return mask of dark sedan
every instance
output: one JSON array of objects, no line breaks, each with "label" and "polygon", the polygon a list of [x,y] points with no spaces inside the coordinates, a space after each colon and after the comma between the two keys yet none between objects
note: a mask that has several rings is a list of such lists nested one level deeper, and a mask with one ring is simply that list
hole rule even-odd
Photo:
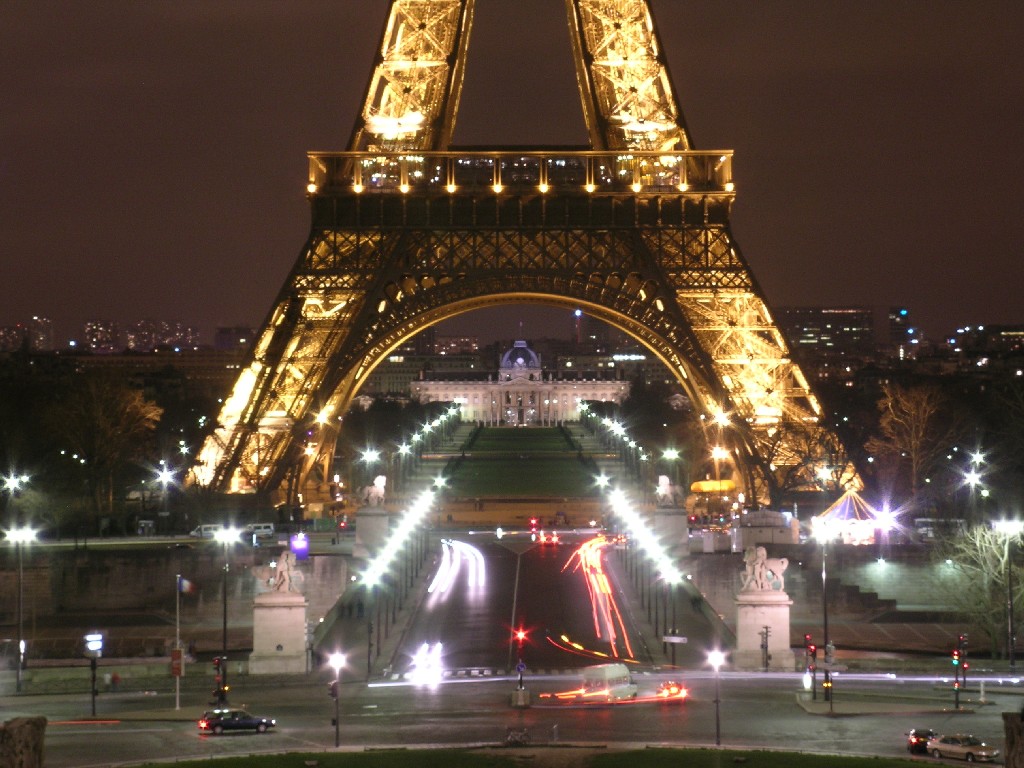
[{"label": "dark sedan", "polygon": [[274,719],[252,715],[244,710],[234,709],[219,709],[205,712],[198,722],[198,727],[201,732],[208,733],[220,734],[226,731],[239,730],[253,730],[258,733],[263,733],[277,724]]}]

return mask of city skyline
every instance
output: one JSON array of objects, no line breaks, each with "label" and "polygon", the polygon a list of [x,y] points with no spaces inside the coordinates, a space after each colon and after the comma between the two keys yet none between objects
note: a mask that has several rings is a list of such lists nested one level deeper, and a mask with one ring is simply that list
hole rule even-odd
[{"label": "city skyline", "polygon": [[[207,342],[216,326],[260,326],[309,232],[304,193],[305,151],[344,149],[369,75],[387,4],[384,0],[245,5],[236,2],[73,5],[45,2],[0,7],[0,84],[9,112],[0,143],[0,267],[9,278],[0,290],[0,326],[41,315],[54,319],[60,339],[90,319],[178,318],[200,327]],[[933,339],[964,323],[1021,323],[1015,293],[1023,273],[1015,252],[1024,237],[1012,190],[1022,154],[1015,138],[1024,68],[1012,47],[1024,10],[1008,2],[984,2],[965,15],[956,1],[864,3],[838,9],[811,2],[714,3],[654,0],[653,6],[683,113],[698,148],[734,148],[738,196],[732,219],[736,236],[771,305],[906,306]],[[582,144],[586,142],[561,0],[478,1],[456,144]],[[549,327],[549,321],[512,306],[493,336],[510,339],[522,319],[528,338]],[[473,315],[452,320],[453,331],[492,325]]]}]

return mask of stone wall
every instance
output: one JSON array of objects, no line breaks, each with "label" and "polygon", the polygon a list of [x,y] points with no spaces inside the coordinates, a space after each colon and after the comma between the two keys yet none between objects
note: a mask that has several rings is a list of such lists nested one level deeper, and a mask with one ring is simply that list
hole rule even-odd
[{"label": "stone wall", "polygon": [[[24,561],[24,631],[28,644],[29,666],[34,658],[59,658],[77,655],[83,633],[99,629],[107,635],[104,656],[167,656],[175,635],[176,574],[180,574],[194,586],[194,591],[180,596],[180,623],[183,642],[216,648],[220,641],[224,607],[224,554],[219,544],[198,541],[188,546],[158,545],[148,548],[108,548],[94,545],[86,549],[36,549]],[[254,548],[239,544],[231,554],[227,580],[227,612],[233,647],[250,647],[254,596],[266,589],[258,577],[283,550],[280,546]],[[346,558],[334,555],[314,555],[296,565],[303,580],[295,585],[309,598],[309,619],[314,623],[326,614],[345,588],[348,571]],[[13,638],[16,624],[17,566],[13,558],[6,558],[0,580],[0,594],[0,633]]]}]

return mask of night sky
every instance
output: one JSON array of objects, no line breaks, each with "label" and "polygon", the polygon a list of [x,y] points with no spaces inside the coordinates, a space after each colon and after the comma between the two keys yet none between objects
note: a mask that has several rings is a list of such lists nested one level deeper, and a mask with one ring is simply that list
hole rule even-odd
[{"label": "night sky", "polygon": [[[58,342],[76,334],[85,319],[174,319],[199,326],[207,342],[218,325],[260,325],[308,235],[305,151],[345,149],[374,58],[387,0],[6,0],[0,4],[0,326],[42,315],[56,320]],[[654,0],[653,5],[685,118],[697,149],[734,149],[738,197],[733,216],[734,232],[771,305],[906,305],[930,337],[967,323],[1021,323],[1024,227],[1021,199],[1024,92],[1024,4],[1017,0]],[[581,144],[587,141],[574,79],[563,0],[479,0],[455,144]],[[531,337],[553,334],[534,314],[514,307],[489,326],[494,337]]]}]

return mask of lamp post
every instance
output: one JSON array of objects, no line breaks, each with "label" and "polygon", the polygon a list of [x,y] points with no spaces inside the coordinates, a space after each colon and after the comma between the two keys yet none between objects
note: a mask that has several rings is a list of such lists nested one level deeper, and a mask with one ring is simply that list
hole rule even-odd
[{"label": "lamp post", "polygon": [[715,650],[708,653],[707,659],[708,663],[713,669],[715,673],[715,742],[716,746],[721,746],[720,711],[720,669],[725,661],[725,654],[719,650]]},{"label": "lamp post", "polygon": [[1002,520],[994,523],[994,529],[1004,536],[1004,556],[1007,586],[1007,653],[1009,664],[1010,676],[1015,675],[1015,649],[1016,641],[1015,637],[1013,595],[1012,566],[1010,556],[1010,540],[1019,538],[1024,531],[1024,522],[1017,520]]},{"label": "lamp post", "polygon": [[174,480],[174,472],[163,466],[157,473],[157,481],[161,484],[162,492],[161,500],[162,512],[162,516],[168,516],[168,497],[167,499],[168,484]]},{"label": "lamp post", "polygon": [[822,684],[823,696],[830,704],[830,712],[832,707],[832,683],[830,667],[831,661],[828,657],[830,644],[828,622],[827,597],[827,565],[828,543],[834,535],[834,530],[830,522],[815,517],[814,522],[813,536],[820,543],[822,555],[822,599],[823,621],[823,646],[826,657],[823,667],[823,680]]},{"label": "lamp post", "polygon": [[23,686],[23,671],[26,647],[23,630],[24,596],[23,557],[23,546],[36,540],[36,530],[26,527],[11,528],[7,533],[8,540],[13,542],[15,546],[18,565],[17,625],[17,657],[16,692],[22,692]]},{"label": "lamp post", "polygon": [[97,666],[97,661],[102,655],[104,637],[101,633],[91,633],[84,636],[85,648],[85,656],[90,659],[91,679],[91,713],[94,718],[96,714],[96,699],[98,691],[96,686]]},{"label": "lamp post", "polygon": [[345,666],[346,658],[345,654],[338,652],[331,654],[328,660],[329,666],[335,671],[335,679],[332,691],[332,697],[334,698],[335,708],[334,727],[335,725],[335,747],[340,747],[340,676],[342,668]]},{"label": "lamp post", "polygon": [[237,543],[239,534],[238,528],[230,527],[225,528],[221,527],[215,534],[215,540],[223,545],[224,556],[222,589],[223,611],[222,654],[224,657],[224,663],[226,663],[227,646],[227,629],[228,625],[227,620],[227,585],[229,566],[229,561],[228,557],[230,545]]}]

